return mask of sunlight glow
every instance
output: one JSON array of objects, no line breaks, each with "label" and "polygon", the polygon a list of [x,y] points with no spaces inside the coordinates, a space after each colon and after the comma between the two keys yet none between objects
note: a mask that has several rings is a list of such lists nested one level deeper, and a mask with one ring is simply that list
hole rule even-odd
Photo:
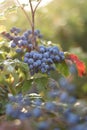
[{"label": "sunlight glow", "polygon": [[[45,6],[52,1],[54,0],[42,0],[40,4],[40,6]],[[18,1],[22,4],[28,4],[29,2],[29,0],[20,0]],[[0,3],[4,2],[6,0],[0,0]],[[36,3],[35,0],[34,3]],[[16,0],[15,1],[16,3]]]},{"label": "sunlight glow", "polygon": [[4,2],[6,0],[0,0],[0,3]]}]

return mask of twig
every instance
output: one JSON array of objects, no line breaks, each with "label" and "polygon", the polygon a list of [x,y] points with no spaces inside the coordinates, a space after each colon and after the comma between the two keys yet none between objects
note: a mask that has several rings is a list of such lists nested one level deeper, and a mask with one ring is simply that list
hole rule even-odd
[{"label": "twig", "polygon": [[31,11],[33,14],[33,7],[31,1],[32,0],[29,0]]},{"label": "twig", "polygon": [[34,16],[35,18],[34,13],[33,7],[31,1],[31,0],[29,0],[31,10],[32,18],[32,33],[34,36]]},{"label": "twig", "polygon": [[41,2],[41,0],[39,0],[39,1],[34,9],[34,13],[35,13],[38,6]]},{"label": "twig", "polygon": [[24,7],[20,4],[19,0],[16,0],[17,2],[20,6],[25,15],[28,20],[28,21],[32,28],[32,23],[30,17],[29,17],[24,9]]},{"label": "twig", "polygon": [[30,7],[31,9],[32,21],[32,43],[34,47],[36,46],[35,43],[34,31],[35,27],[35,18],[34,20],[35,16],[32,4],[31,0],[29,0]]},{"label": "twig", "polygon": [[39,1],[35,7],[36,8],[33,8],[32,3],[32,2],[33,1],[29,0],[30,7],[31,9],[32,21],[32,43],[35,48],[37,47],[35,46],[37,46],[35,42],[36,40],[34,35],[35,23],[35,13],[37,8],[41,1],[42,0],[39,0]]}]

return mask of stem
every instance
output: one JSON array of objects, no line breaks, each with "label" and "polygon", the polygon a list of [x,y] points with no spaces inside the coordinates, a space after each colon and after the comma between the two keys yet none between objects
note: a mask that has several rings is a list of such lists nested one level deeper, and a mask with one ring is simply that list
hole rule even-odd
[{"label": "stem", "polygon": [[35,15],[31,1],[32,0],[29,0],[31,10],[32,20],[32,34],[34,37],[34,31],[35,23],[34,19]]},{"label": "stem", "polygon": [[26,17],[30,25],[32,26],[32,23],[30,17],[29,17],[24,9],[24,7],[20,4],[19,0],[16,0],[17,2],[20,6]]},{"label": "stem", "polygon": [[35,24],[35,13],[37,8],[41,1],[42,0],[39,1],[34,9],[33,8],[31,0],[29,0],[31,10],[32,20],[32,27],[31,25],[32,29],[32,42],[34,47],[36,48],[35,41],[36,40],[34,36]]},{"label": "stem", "polygon": [[41,0],[39,0],[39,1],[36,6],[34,10],[34,14],[35,13],[37,8],[41,2]]},{"label": "stem", "polygon": [[19,0],[16,0],[17,2],[20,6],[26,17],[27,18],[30,25],[32,29],[32,43],[34,48],[37,48],[36,41],[36,39],[34,35],[35,25],[35,13],[37,8],[41,1],[42,0],[39,0],[39,1],[35,7],[33,10],[33,8],[31,0],[29,0],[29,2],[31,10],[31,15],[32,19],[29,18],[31,17],[29,17],[24,9],[23,5],[20,4]]}]

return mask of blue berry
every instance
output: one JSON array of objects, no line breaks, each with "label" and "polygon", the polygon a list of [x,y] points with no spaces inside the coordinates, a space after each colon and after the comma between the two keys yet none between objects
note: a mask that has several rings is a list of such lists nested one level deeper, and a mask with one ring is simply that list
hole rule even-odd
[{"label": "blue berry", "polygon": [[59,54],[60,57],[63,61],[65,59],[64,52],[60,51]]},{"label": "blue berry", "polygon": [[41,71],[42,73],[46,73],[46,69],[45,68],[41,68]]},{"label": "blue berry", "polygon": [[66,121],[69,123],[76,124],[80,121],[80,117],[77,115],[72,113],[68,113],[67,118],[66,116]]},{"label": "blue berry", "polygon": [[60,101],[63,102],[67,102],[67,101],[69,97],[67,93],[68,92],[65,92],[61,93],[60,97]]},{"label": "blue berry", "polygon": [[46,51],[43,55],[44,58],[49,58],[49,53],[47,52]]},{"label": "blue berry", "polygon": [[26,52],[24,57],[28,57],[27,58],[30,56],[29,52]]},{"label": "blue berry", "polygon": [[28,63],[28,58],[26,57],[24,57],[24,62],[27,63]]},{"label": "blue berry", "polygon": [[37,60],[36,63],[37,61],[38,66],[41,65],[41,60]]},{"label": "blue berry", "polygon": [[31,44],[30,44],[27,46],[31,49],[33,49],[33,45]]},{"label": "blue berry", "polygon": [[16,49],[17,54],[18,53],[21,53],[23,51],[21,50],[23,49],[20,48]]},{"label": "blue berry", "polygon": [[54,103],[50,102],[47,102],[45,105],[45,109],[49,111],[51,111],[55,110],[55,106]]},{"label": "blue berry", "polygon": [[38,130],[45,130],[49,129],[49,125],[48,122],[44,121],[40,122],[38,124]]},{"label": "blue berry", "polygon": [[36,107],[36,108],[33,109],[32,113],[34,117],[40,117],[41,115],[41,109]]},{"label": "blue berry", "polygon": [[13,41],[13,43],[11,43],[11,47],[14,48],[16,47],[16,45]]},{"label": "blue berry", "polygon": [[29,66],[29,69],[33,69],[34,67],[31,63]]},{"label": "blue berry", "polygon": [[38,67],[38,63],[36,62],[34,62],[33,65],[35,68]]},{"label": "blue berry", "polygon": [[48,58],[47,61],[47,63],[52,64],[53,62],[54,61],[50,58]]},{"label": "blue berry", "polygon": [[28,64],[33,64],[34,62],[35,61],[31,58],[28,59]]},{"label": "blue berry", "polygon": [[45,51],[45,47],[44,46],[40,46],[40,51],[39,49],[40,53],[44,53]]},{"label": "blue berry", "polygon": [[57,54],[54,58],[55,61],[60,62],[60,58]]},{"label": "blue berry", "polygon": [[13,106],[11,104],[7,104],[6,107],[6,114],[8,115],[12,115],[13,111]]}]

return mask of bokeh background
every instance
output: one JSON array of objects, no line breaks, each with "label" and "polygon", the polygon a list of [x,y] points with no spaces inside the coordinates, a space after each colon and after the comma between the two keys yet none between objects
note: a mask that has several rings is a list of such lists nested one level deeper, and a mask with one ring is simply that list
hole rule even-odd
[{"label": "bokeh background", "polygon": [[[64,51],[67,51],[72,52],[76,54],[80,57],[80,59],[84,61],[87,67],[87,0],[52,0],[50,3],[45,6],[43,6],[39,7],[36,13],[35,22],[36,20],[35,25],[37,29],[40,29],[44,39],[50,41],[54,42],[52,43],[60,44]],[[16,8],[14,2],[10,0],[7,0],[7,3],[3,3],[3,6],[0,6],[1,10],[0,21],[0,28],[4,28],[3,29],[8,31],[14,26],[18,27],[22,29],[22,32],[26,30],[31,28],[24,14],[20,8]],[[74,82],[76,83],[77,87],[78,98],[79,97],[85,97],[87,100],[87,76],[82,78],[76,76]],[[2,9],[5,11],[4,16],[2,13]],[[28,11],[27,12],[30,16],[30,12]],[[13,7],[12,5],[13,3]]]}]

